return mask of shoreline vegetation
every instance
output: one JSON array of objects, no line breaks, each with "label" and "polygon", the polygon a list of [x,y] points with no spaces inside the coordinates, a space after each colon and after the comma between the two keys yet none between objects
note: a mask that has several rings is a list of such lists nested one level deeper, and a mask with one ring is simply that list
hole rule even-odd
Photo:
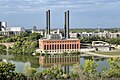
[{"label": "shoreline vegetation", "polygon": [[119,80],[120,78],[120,65],[119,67],[120,58],[110,58],[107,60],[109,65],[109,69],[107,68],[105,68],[101,71],[103,72],[98,72],[97,69],[98,63],[97,63],[93,60],[85,60],[85,62],[83,66],[80,66],[80,64],[75,64],[74,63],[73,68],[69,69],[71,70],[71,73],[66,73],[63,71],[61,66],[60,65],[56,65],[52,66],[49,68],[42,70],[44,71],[37,72],[35,68],[30,67],[29,64],[25,64],[24,67],[24,71],[23,73],[19,73],[15,71],[15,67],[16,67],[15,65],[8,62],[0,62],[0,80]]}]

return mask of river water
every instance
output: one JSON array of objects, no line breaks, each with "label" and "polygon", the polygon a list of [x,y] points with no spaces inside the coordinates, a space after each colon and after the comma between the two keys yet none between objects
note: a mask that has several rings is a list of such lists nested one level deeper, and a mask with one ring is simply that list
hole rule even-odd
[{"label": "river water", "polygon": [[16,68],[15,70],[18,72],[22,72],[20,73],[24,72],[24,66],[25,64],[29,64],[30,67],[35,68],[38,70],[36,71],[41,71],[45,69],[51,67],[49,66],[57,65],[61,65],[64,72],[68,72],[69,73],[74,64],[79,63],[77,64],[83,65],[85,61],[85,60],[90,59],[94,59],[95,61],[98,65],[97,70],[100,72],[102,72],[102,69],[105,68],[109,68],[108,65],[107,59],[106,58],[102,58],[90,56],[72,55],[74,56],[56,56],[58,55],[54,56],[42,57],[37,56],[36,58],[36,56],[24,55],[0,55],[0,58],[4,61],[10,62],[14,64],[15,64]]}]

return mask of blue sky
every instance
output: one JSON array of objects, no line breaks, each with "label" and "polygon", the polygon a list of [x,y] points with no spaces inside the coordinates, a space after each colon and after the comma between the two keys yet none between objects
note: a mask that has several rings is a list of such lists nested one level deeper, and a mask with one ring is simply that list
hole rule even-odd
[{"label": "blue sky", "polygon": [[99,23],[101,28],[112,28],[117,27],[115,28],[120,28],[120,0],[0,0],[0,20],[8,22],[8,26],[21,26],[27,28],[32,28],[34,25],[41,29],[45,28],[45,11],[49,9],[51,10],[51,27],[54,28],[62,28],[64,25],[64,13],[66,10],[70,10],[70,28],[97,28]]}]

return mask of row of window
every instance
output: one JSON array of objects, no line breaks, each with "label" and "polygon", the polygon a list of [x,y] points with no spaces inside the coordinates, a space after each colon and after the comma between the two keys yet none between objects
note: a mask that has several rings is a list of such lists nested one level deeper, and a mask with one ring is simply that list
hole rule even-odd
[{"label": "row of window", "polygon": [[79,61],[79,57],[71,57],[67,58],[45,58],[45,63],[58,63],[71,62],[78,62]]},{"label": "row of window", "polygon": [[69,49],[67,50],[49,50],[47,51],[51,53],[52,52],[65,52],[76,51],[80,51],[77,49],[73,50]]},{"label": "row of window", "polygon": [[79,44],[54,44],[50,45],[44,45],[44,50],[53,50],[56,49],[54,50],[59,49],[78,49],[79,48]]},{"label": "row of window", "polygon": [[48,42],[46,43],[67,43],[76,42],[78,41],[50,41]]}]

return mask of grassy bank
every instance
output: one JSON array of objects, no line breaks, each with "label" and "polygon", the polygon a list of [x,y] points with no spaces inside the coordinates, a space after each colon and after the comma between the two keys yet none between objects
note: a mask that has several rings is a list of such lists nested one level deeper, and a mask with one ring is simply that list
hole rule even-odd
[{"label": "grassy bank", "polygon": [[98,54],[109,55],[120,55],[120,50],[115,51],[105,52],[94,52]]}]

